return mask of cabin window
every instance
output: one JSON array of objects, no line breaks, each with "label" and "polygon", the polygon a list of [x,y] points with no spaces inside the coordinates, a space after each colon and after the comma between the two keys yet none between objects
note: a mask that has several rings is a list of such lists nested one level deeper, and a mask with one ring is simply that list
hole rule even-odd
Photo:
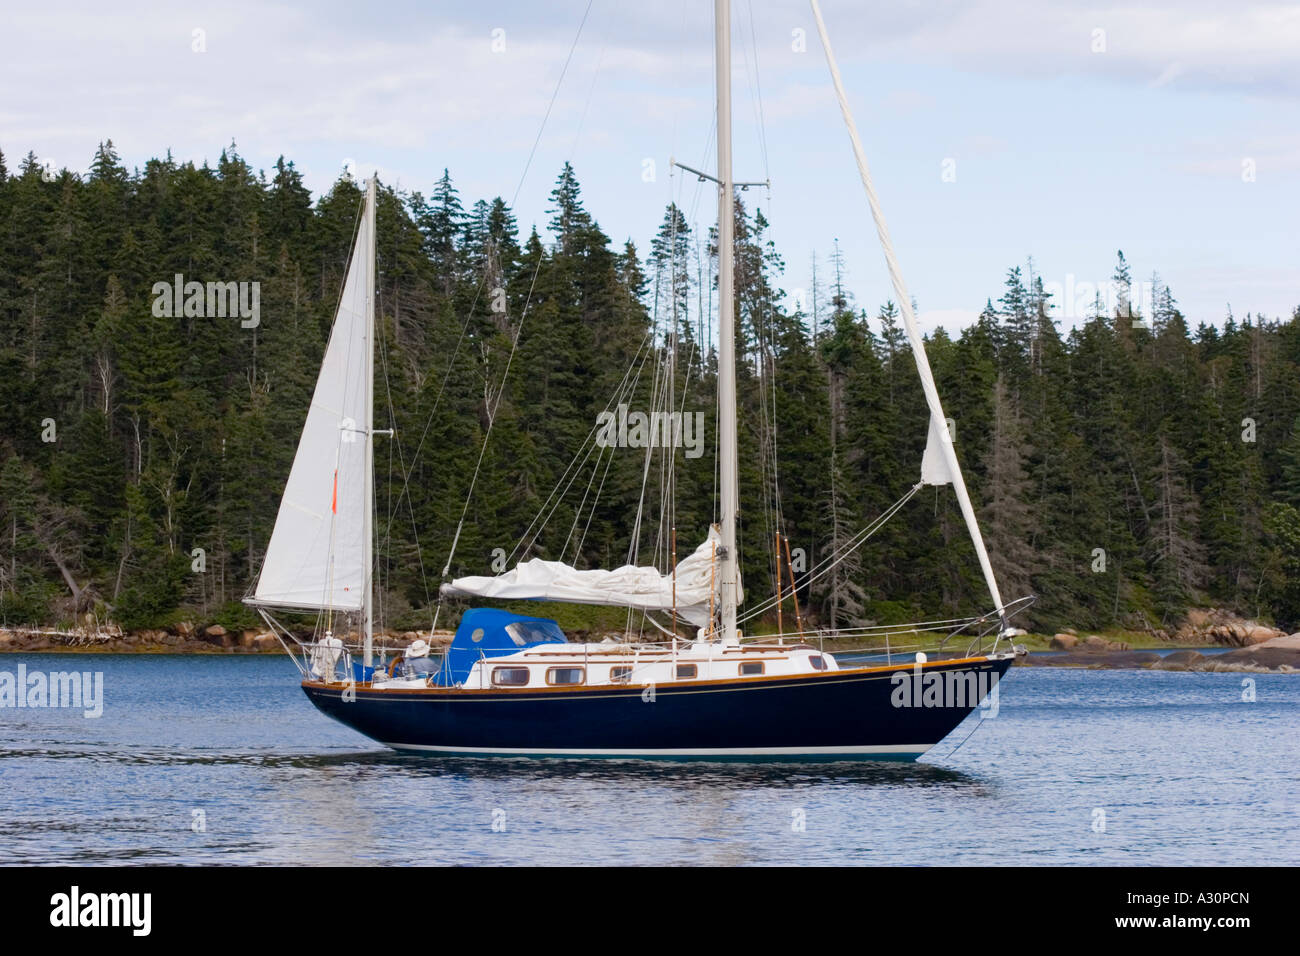
[{"label": "cabin window", "polygon": [[626,682],[630,680],[632,672],[632,666],[621,665],[611,667],[610,672],[610,678],[611,682]]},{"label": "cabin window", "polygon": [[697,665],[693,664],[678,664],[676,667],[676,678],[680,680],[683,679],[694,679],[697,675]]},{"label": "cabin window", "polygon": [[825,660],[821,655],[809,655],[809,664],[816,670],[825,670],[827,667]]},{"label": "cabin window", "polygon": [[529,669],[525,667],[498,667],[493,669],[492,682],[494,686],[523,686],[529,684]]},{"label": "cabin window", "polygon": [[547,683],[553,685],[573,685],[585,683],[585,667],[552,667],[547,670]]},{"label": "cabin window", "polygon": [[739,672],[740,676],[747,676],[762,675],[764,672],[764,662],[760,661],[753,661],[749,662],[742,662],[739,666]]},{"label": "cabin window", "polygon": [[567,639],[561,629],[553,622],[538,619],[530,621],[514,621],[506,625],[504,629],[506,633],[517,646],[522,647],[532,644],[543,643],[567,643]]}]

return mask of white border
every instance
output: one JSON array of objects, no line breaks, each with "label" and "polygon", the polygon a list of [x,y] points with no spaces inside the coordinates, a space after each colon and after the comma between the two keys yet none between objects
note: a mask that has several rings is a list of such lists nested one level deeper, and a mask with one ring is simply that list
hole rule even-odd
[{"label": "white border", "polygon": [[507,748],[440,746],[379,742],[393,750],[466,755],[479,754],[487,756],[530,755],[584,757],[768,756],[833,756],[837,755],[854,756],[893,754],[921,756],[935,745],[881,745],[858,747],[831,746],[728,748],[659,748],[647,749],[595,748],[583,750],[574,750],[563,748]]}]

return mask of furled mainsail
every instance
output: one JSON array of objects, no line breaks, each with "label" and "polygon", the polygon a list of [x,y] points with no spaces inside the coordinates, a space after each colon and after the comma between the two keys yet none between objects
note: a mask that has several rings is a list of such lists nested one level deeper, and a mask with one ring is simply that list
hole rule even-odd
[{"label": "furled mainsail", "polygon": [[[497,576],[471,576],[458,578],[442,586],[442,593],[448,596],[505,599],[530,599],[625,607],[670,612],[674,609],[673,575],[662,574],[657,568],[629,565],[610,570],[579,570],[565,563],[534,558],[520,563],[512,570]],[[677,616],[698,627],[708,627],[710,607],[717,607],[717,579],[715,553],[720,541],[718,529],[714,525],[705,541],[676,566],[676,608]]]}]

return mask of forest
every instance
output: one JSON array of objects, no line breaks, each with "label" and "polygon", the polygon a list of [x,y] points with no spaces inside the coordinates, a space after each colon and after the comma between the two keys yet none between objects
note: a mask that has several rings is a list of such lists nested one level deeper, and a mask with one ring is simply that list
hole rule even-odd
[{"label": "forest", "polygon": [[[345,175],[315,201],[290,160],[256,172],[229,146],[214,167],[160,158],[128,171],[109,141],[100,145],[87,174],[51,169],[30,153],[11,170],[0,153],[0,626],[112,621],[128,629],[250,621],[243,599],[256,579],[324,350],[361,206],[362,184]],[[423,194],[379,186],[376,427],[395,431],[376,445],[377,565],[381,620],[392,627],[428,627],[443,577],[501,571],[500,559],[542,556],[586,567],[669,563],[673,528],[680,558],[702,540],[715,513],[715,235],[694,233],[681,209],[670,203],[649,250],[610,239],[584,204],[576,171],[566,163],[550,195],[549,222],[523,233],[506,201],[461,197],[448,171]],[[1291,627],[1300,619],[1300,306],[1288,317],[1183,316],[1172,290],[1153,275],[1140,305],[1124,293],[1139,284],[1120,251],[1112,278],[1121,303],[1102,301],[1065,329],[1030,262],[990,277],[979,319],[966,329],[933,331],[925,343],[1004,598],[1038,596],[1018,624],[1031,629],[1170,628],[1190,607],[1217,606]],[[837,254],[820,259],[812,284],[778,255],[760,204],[739,205],[736,238],[741,464],[741,557],[751,606],[777,589],[776,532],[787,536],[797,573],[836,553],[917,483],[929,417],[895,303],[860,306],[844,288]],[[865,544],[797,592],[808,621],[830,627],[957,617],[988,611],[989,599],[950,487],[925,487]],[[701,455],[591,446],[590,435],[614,396],[634,409],[681,409],[706,423]],[[258,284],[257,321],[157,308],[156,284],[194,281]],[[786,289],[811,288],[795,309]]]}]

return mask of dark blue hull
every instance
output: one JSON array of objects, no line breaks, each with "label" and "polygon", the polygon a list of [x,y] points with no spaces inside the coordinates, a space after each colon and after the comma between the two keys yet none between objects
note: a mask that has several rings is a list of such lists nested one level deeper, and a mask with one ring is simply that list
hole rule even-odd
[{"label": "dark blue hull", "polygon": [[[970,690],[993,688],[1012,663],[1010,657],[931,662],[920,667],[858,668],[793,676],[674,683],[648,690],[640,686],[607,686],[559,689],[477,690],[446,688],[384,690],[307,681],[301,686],[321,712],[394,749],[432,754],[725,759],[915,759],[948,735],[980,702]],[[933,685],[938,674],[939,702],[920,693],[922,679]],[[944,685],[956,691],[951,697],[941,693]]]}]

